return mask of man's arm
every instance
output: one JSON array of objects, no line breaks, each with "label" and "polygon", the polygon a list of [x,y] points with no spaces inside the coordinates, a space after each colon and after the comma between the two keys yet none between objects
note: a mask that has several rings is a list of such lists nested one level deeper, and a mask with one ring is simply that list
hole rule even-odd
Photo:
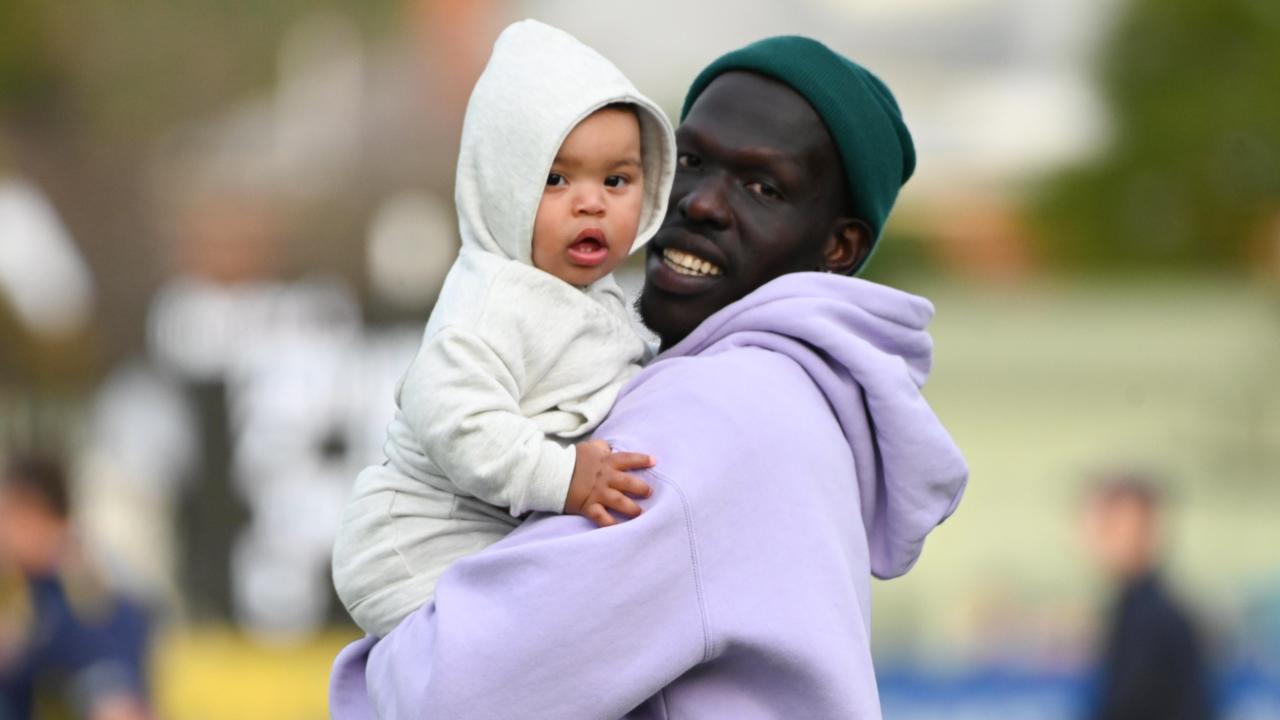
[{"label": "man's arm", "polygon": [[485,552],[458,562],[439,581],[435,601],[412,615],[380,642],[355,645],[340,655],[333,678],[332,705],[335,718],[362,717],[365,692],[380,718],[421,717],[461,717],[596,718],[622,716],[706,658],[710,646],[686,501],[675,486],[649,471],[654,491],[641,517],[599,530],[581,517],[540,515]]}]

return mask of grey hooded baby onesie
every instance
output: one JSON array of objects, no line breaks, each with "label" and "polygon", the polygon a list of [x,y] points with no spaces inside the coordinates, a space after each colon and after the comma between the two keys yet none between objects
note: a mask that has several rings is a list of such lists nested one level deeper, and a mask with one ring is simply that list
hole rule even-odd
[{"label": "grey hooded baby onesie", "polygon": [[449,564],[502,538],[527,511],[562,511],[575,461],[572,442],[594,429],[610,409],[619,389],[639,368],[647,348],[633,330],[623,294],[611,275],[580,289],[531,265],[533,224],[550,168],[563,140],[580,121],[606,105],[626,102],[636,108],[641,128],[644,201],[634,251],[656,232],[664,217],[675,164],[674,138],[668,118],[605,58],[562,31],[528,19],[508,27],[497,40],[488,65],[473,90],[464,122],[455,191],[463,247],[445,282],[428,323],[421,348],[397,389],[397,414],[388,429],[387,463],[362,471],[346,508],[333,555],[333,582],[349,613],[365,631],[381,636],[430,599],[437,579]]}]

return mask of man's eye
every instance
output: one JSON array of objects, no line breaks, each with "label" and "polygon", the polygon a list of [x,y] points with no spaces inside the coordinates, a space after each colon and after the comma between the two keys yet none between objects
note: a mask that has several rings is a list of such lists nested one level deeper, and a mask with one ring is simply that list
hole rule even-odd
[{"label": "man's eye", "polygon": [[560,173],[549,173],[546,184],[549,187],[557,187],[562,185],[565,183],[565,179]]},{"label": "man's eye", "polygon": [[625,186],[629,181],[628,177],[621,175],[611,175],[606,178],[604,183],[606,187],[615,188]]},{"label": "man's eye", "polygon": [[679,153],[677,157],[677,162],[680,167],[687,168],[698,168],[701,164],[701,160],[698,156],[688,153]]},{"label": "man's eye", "polygon": [[777,189],[766,183],[758,181],[747,183],[745,187],[750,191],[767,198],[772,199],[781,199],[782,195]]}]

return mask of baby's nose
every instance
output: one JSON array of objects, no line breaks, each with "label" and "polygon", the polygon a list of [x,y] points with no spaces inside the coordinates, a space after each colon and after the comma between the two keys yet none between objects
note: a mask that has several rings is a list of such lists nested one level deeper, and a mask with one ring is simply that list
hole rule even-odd
[{"label": "baby's nose", "polygon": [[579,191],[575,198],[575,210],[578,214],[595,215],[602,214],[606,208],[603,199],[603,192],[599,189],[592,189],[583,189]]}]

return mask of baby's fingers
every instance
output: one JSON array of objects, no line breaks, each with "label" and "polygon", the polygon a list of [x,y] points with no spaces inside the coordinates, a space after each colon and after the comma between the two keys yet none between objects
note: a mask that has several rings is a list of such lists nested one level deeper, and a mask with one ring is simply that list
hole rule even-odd
[{"label": "baby's fingers", "polygon": [[584,515],[590,520],[594,522],[600,527],[606,527],[617,524],[617,521],[600,502],[590,504]]},{"label": "baby's fingers", "polygon": [[613,489],[633,496],[645,498],[651,496],[651,488],[649,484],[632,475],[620,473],[609,474],[608,483],[609,487]]},{"label": "baby's fingers", "polygon": [[610,455],[609,460],[609,464],[617,470],[635,470],[651,468],[655,465],[655,461],[653,457],[647,454],[630,452],[618,452]]},{"label": "baby's fingers", "polygon": [[608,489],[602,495],[601,502],[608,508],[628,517],[637,517],[641,512],[640,507],[630,498],[616,490]]}]

